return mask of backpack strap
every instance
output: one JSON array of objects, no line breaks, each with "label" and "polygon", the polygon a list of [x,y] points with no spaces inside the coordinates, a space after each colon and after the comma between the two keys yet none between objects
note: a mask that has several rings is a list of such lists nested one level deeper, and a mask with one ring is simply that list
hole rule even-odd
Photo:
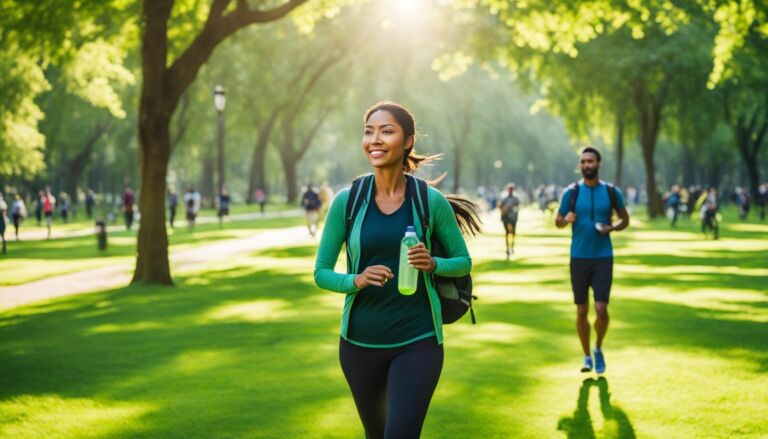
[{"label": "backpack strap", "polygon": [[606,185],[610,201],[610,203],[612,211],[617,211],[617,205],[618,205],[616,189],[615,185],[611,183],[606,183]]},{"label": "backpack strap", "polygon": [[418,216],[425,238],[427,237],[427,229],[429,228],[430,220],[430,216],[428,198],[428,183],[424,180],[413,176],[407,175],[416,188],[415,192],[416,196],[415,202]]},{"label": "backpack strap", "polygon": [[348,271],[352,271],[352,260],[349,248],[349,238],[354,220],[360,209],[363,201],[367,195],[373,178],[373,174],[369,174],[358,177],[353,181],[347,201],[345,211],[345,250],[347,258],[347,263]]},{"label": "backpack strap", "polygon": [[349,196],[346,205],[345,220],[347,237],[353,222],[362,205],[362,203],[369,190],[372,178],[372,174],[368,174],[359,177],[354,180],[351,187]]},{"label": "backpack strap", "polygon": [[569,190],[570,188],[572,190],[572,194],[570,200],[570,205],[569,212],[575,212],[576,203],[579,191],[579,184],[580,183],[576,182],[569,185]]}]

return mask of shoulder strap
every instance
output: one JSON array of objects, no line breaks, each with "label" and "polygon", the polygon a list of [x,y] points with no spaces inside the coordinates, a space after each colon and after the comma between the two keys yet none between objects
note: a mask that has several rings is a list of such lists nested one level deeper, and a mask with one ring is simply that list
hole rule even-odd
[{"label": "shoulder strap", "polygon": [[606,185],[610,201],[611,209],[613,210],[617,210],[617,197],[615,185],[611,183],[606,183]]},{"label": "shoulder strap", "polygon": [[579,190],[579,186],[578,182],[574,182],[576,183],[573,183],[568,187],[572,190],[572,194],[570,200],[570,207],[569,211],[571,212],[575,212],[576,202],[578,196]]},{"label": "shoulder strap", "polygon": [[371,181],[372,175],[369,174],[356,178],[353,182],[346,205],[345,219],[346,229],[348,234],[355,217],[361,208],[362,202],[368,191]]},{"label": "shoulder strap", "polygon": [[416,198],[415,202],[417,211],[424,235],[425,235],[430,223],[430,217],[428,197],[428,183],[424,180],[410,175],[406,177],[409,178],[415,183],[416,192]]}]

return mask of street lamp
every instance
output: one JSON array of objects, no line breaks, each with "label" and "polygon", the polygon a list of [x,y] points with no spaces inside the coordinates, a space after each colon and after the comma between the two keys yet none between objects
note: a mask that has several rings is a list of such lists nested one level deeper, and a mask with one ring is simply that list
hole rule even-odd
[{"label": "street lamp", "polygon": [[224,149],[224,112],[226,104],[226,97],[224,88],[220,85],[216,85],[214,88],[214,103],[217,113],[217,168],[219,181],[218,182],[218,191],[216,197],[220,195],[225,183]]}]

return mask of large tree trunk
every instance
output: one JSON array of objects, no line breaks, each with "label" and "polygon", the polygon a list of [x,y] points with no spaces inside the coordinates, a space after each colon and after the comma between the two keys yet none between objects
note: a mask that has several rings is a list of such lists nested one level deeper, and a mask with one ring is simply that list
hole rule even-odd
[{"label": "large tree trunk", "polygon": [[139,230],[137,262],[132,282],[158,283],[172,285],[168,256],[168,241],[165,223],[165,199],[167,166],[169,161],[171,140],[169,128],[173,107],[168,101],[166,58],[167,60],[167,23],[173,4],[172,0],[144,0],[144,30],[142,46],[143,76],[142,90],[139,113],[139,146],[141,178],[141,194],[138,205],[142,217]]},{"label": "large tree trunk", "polygon": [[754,200],[757,197],[759,185],[759,177],[758,158],[768,127],[768,104],[765,110],[765,117],[760,117],[764,110],[759,107],[749,117],[749,122],[746,114],[739,114],[735,129],[736,140],[739,151],[747,172],[750,187],[750,191]]},{"label": "large tree trunk", "polygon": [[658,95],[653,96],[648,94],[642,79],[638,79],[633,82],[634,94],[634,100],[640,116],[640,140],[646,172],[646,189],[648,200],[647,210],[650,218],[654,218],[663,215],[661,199],[656,186],[654,154],[660,128],[661,115],[663,106],[663,99]]},{"label": "large tree trunk", "polygon": [[459,193],[460,184],[461,176],[461,145],[455,143],[453,153],[454,157],[453,176],[453,193]]},{"label": "large tree trunk", "polygon": [[258,140],[254,148],[249,179],[249,187],[247,197],[248,203],[254,202],[254,194],[257,188],[261,188],[266,193],[268,193],[266,186],[265,157],[271,134],[278,116],[280,112],[280,108],[275,108],[267,121],[260,129]]},{"label": "large tree trunk", "polygon": [[73,202],[83,201],[77,199],[77,189],[80,185],[83,172],[87,164],[91,161],[91,157],[95,146],[102,136],[110,130],[110,123],[101,121],[97,123],[91,134],[86,140],[83,149],[72,159],[67,162],[67,180],[66,189]]},{"label": "large tree trunk", "polygon": [[617,127],[616,162],[616,168],[615,185],[620,188],[622,187],[623,172],[624,144],[624,121],[622,116],[617,117]]},{"label": "large tree trunk", "polygon": [[142,88],[139,112],[139,146],[141,177],[141,195],[138,205],[143,216],[139,229],[137,262],[132,282],[172,284],[168,256],[168,243],[165,225],[165,201],[167,168],[171,151],[170,125],[171,117],[183,93],[193,81],[202,65],[210,56],[216,46],[239,29],[253,23],[262,23],[278,20],[307,0],[291,0],[270,10],[251,10],[247,1],[237,1],[231,9],[232,0],[213,0],[205,25],[179,57],[168,67],[168,45],[167,26],[174,0],[143,0],[142,63]]}]

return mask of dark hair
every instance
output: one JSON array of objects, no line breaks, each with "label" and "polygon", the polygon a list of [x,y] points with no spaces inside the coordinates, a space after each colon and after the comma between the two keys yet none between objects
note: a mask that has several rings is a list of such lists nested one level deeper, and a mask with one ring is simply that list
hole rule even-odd
[{"label": "dark hair", "polygon": [[[445,196],[454,211],[461,233],[474,235],[481,230],[479,225],[481,221],[478,216],[478,206],[462,195],[454,194],[446,194]],[[367,123],[371,115],[378,111],[385,111],[391,114],[402,128],[406,139],[413,137],[415,146],[415,120],[409,111],[400,105],[389,101],[382,101],[369,108],[364,115],[364,123]],[[407,150],[403,160],[403,171],[407,173],[414,171],[421,165],[441,158],[442,154],[423,156],[415,154],[413,146]],[[436,186],[446,175],[445,173],[439,177],[427,183],[432,186]]]},{"label": "dark hair", "polygon": [[415,120],[409,111],[402,106],[396,103],[388,101],[382,101],[369,108],[364,115],[364,123],[367,123],[371,115],[378,111],[385,111],[392,115],[403,130],[405,140],[413,136],[413,145],[407,149],[403,161],[403,168],[404,172],[408,172],[415,171],[421,163],[426,164],[432,161],[439,159],[441,154],[426,156],[418,155],[414,153],[415,139]]},{"label": "dark hair", "polygon": [[591,146],[587,146],[582,149],[580,154],[588,153],[592,153],[593,154],[597,157],[597,161],[601,163],[601,155],[599,151],[593,147]]}]

